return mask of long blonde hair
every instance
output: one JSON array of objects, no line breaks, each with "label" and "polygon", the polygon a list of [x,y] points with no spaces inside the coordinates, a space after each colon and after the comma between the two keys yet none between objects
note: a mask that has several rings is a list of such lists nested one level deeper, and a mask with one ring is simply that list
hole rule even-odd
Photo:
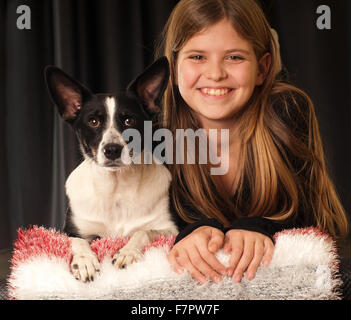
[{"label": "long blonde hair", "polygon": [[[327,172],[318,125],[312,102],[306,93],[292,85],[280,80],[278,75],[281,65],[279,46],[261,9],[254,0],[181,0],[173,10],[165,27],[162,40],[158,49],[158,55],[166,55],[170,63],[171,77],[164,98],[164,109],[163,120],[164,126],[174,132],[178,129],[191,128],[195,130],[199,128],[197,118],[181,97],[175,80],[178,53],[189,39],[197,33],[224,19],[228,19],[238,33],[252,44],[257,60],[269,51],[271,58],[271,66],[262,86],[256,87],[240,118],[239,125],[241,137],[241,157],[240,176],[234,202],[232,195],[222,192],[218,181],[209,174],[209,165],[169,165],[173,178],[172,189],[172,201],[180,217],[187,222],[196,221],[198,213],[210,218],[216,218],[225,225],[229,225],[234,219],[246,216],[253,217],[257,216],[280,220],[294,217],[300,210],[311,214],[317,226],[326,231],[336,239],[343,239],[347,233],[347,219],[343,208]],[[188,212],[187,205],[197,209],[199,213]]]}]

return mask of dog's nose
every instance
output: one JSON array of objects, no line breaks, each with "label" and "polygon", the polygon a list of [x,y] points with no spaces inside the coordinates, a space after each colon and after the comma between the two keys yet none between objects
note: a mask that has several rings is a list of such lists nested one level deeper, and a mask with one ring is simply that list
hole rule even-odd
[{"label": "dog's nose", "polygon": [[117,144],[108,144],[104,147],[103,151],[106,158],[110,160],[114,160],[120,157],[122,150],[122,146]]}]

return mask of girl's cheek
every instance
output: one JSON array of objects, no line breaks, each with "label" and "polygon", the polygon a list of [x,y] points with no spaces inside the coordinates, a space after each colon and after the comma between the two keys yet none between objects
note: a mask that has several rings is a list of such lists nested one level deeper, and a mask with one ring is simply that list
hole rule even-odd
[{"label": "girl's cheek", "polygon": [[256,83],[257,77],[257,71],[252,68],[243,67],[243,68],[236,70],[236,72],[235,77],[238,84],[242,87],[254,87]]},{"label": "girl's cheek", "polygon": [[195,85],[197,80],[199,76],[199,69],[195,68],[188,64],[184,64],[178,68],[178,85],[184,87],[191,87]]}]

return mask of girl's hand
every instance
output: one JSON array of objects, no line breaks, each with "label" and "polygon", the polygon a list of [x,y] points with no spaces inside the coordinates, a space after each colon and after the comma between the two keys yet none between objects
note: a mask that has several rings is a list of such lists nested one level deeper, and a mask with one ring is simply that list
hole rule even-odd
[{"label": "girl's hand", "polygon": [[248,280],[252,280],[260,263],[264,266],[267,266],[270,262],[272,258],[274,249],[274,244],[270,238],[260,233],[243,230],[237,230],[233,229],[228,231],[225,236],[225,243],[223,248],[226,253],[232,253],[229,262],[228,275],[233,277],[234,282],[240,282],[245,271],[247,272],[245,276]]},{"label": "girl's hand", "polygon": [[207,226],[203,226],[198,228],[174,245],[168,256],[169,260],[176,272],[181,273],[186,269],[191,275],[195,279],[201,283],[205,283],[208,277],[215,282],[220,282],[221,278],[220,274],[225,275],[227,274],[227,270],[217,259],[214,254],[222,247],[224,240],[224,236],[223,232],[215,228]]}]

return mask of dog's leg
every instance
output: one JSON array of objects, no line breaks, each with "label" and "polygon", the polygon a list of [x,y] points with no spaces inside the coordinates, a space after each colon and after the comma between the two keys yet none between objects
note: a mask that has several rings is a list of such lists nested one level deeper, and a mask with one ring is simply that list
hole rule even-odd
[{"label": "dog's leg", "polygon": [[71,264],[71,270],[75,278],[78,280],[85,282],[93,281],[95,273],[100,271],[100,265],[98,259],[94,253],[91,249],[87,240],[74,237],[70,237],[73,257]]},{"label": "dog's leg", "polygon": [[139,260],[142,256],[142,249],[148,244],[154,240],[158,235],[163,234],[172,234],[168,230],[164,230],[160,231],[152,230],[147,231],[143,230],[139,230],[134,233],[131,237],[127,244],[113,256],[112,263],[116,268],[124,268],[133,263]]}]

